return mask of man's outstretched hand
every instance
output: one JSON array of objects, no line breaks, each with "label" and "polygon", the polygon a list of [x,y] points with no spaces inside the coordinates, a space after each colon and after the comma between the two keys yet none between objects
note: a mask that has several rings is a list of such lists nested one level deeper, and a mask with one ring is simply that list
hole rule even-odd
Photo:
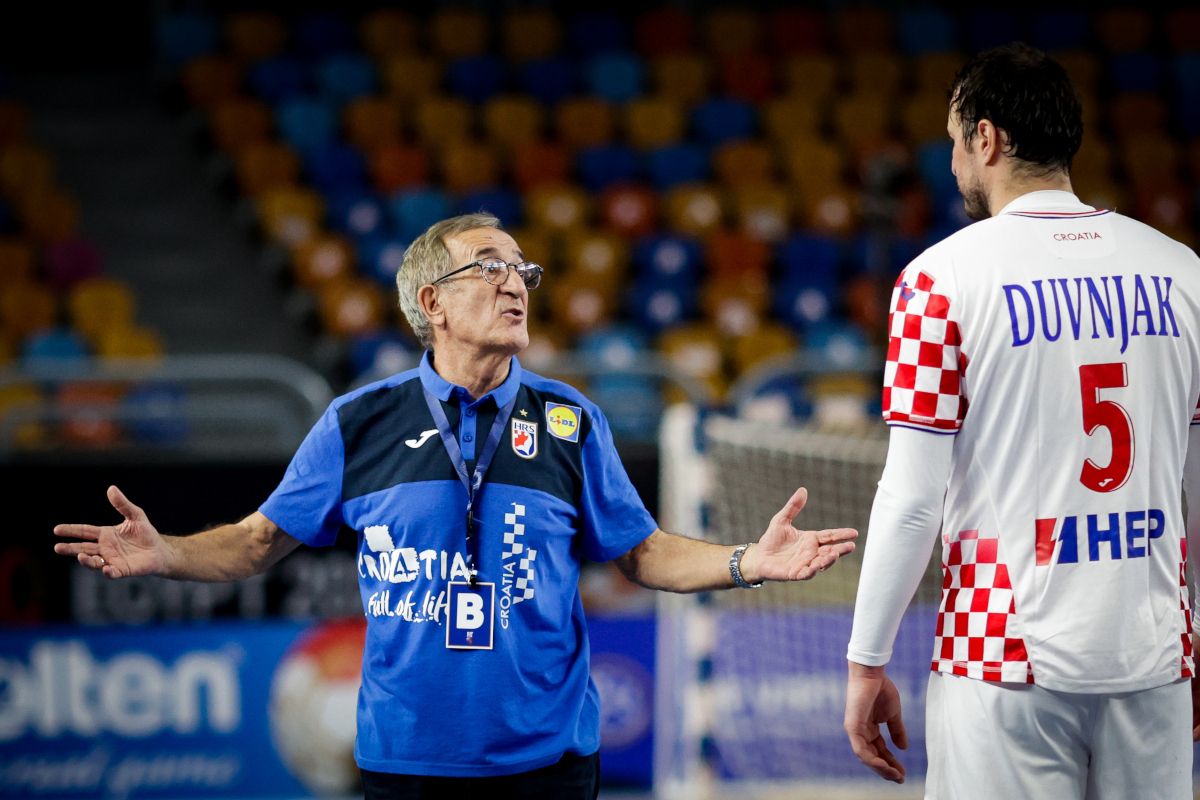
[{"label": "man's outstretched hand", "polygon": [[863,763],[886,780],[903,783],[906,772],[905,768],[888,748],[880,728],[881,723],[885,723],[893,743],[902,751],[908,748],[907,734],[902,718],[899,694],[882,667],[870,667],[849,661],[849,674],[844,725],[854,752]]},{"label": "man's outstretched hand", "polygon": [[783,581],[806,580],[833,565],[839,557],[852,552],[855,546],[850,540],[858,536],[856,529],[844,528],[816,531],[801,531],[792,526],[792,521],[807,503],[807,489],[800,487],[773,519],[759,542],[744,552],[740,568],[745,579],[750,582],[765,580]]},{"label": "man's outstretched hand", "polygon": [[98,526],[83,524],[62,524],[53,528],[56,536],[84,540],[80,542],[59,543],[55,545],[55,552],[62,555],[76,556],[79,562],[89,568],[100,571],[107,579],[164,573],[169,552],[166,542],[149,521],[144,511],[130,502],[116,486],[110,486],[106,494],[112,506],[125,518],[121,524],[114,526]]}]

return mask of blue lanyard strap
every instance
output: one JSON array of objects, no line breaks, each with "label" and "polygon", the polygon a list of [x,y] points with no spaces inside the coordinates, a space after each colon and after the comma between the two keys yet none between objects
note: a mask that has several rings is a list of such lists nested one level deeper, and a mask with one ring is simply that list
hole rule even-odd
[{"label": "blue lanyard strap", "polygon": [[470,582],[473,587],[477,581],[477,570],[474,564],[474,530],[473,507],[476,494],[482,483],[486,472],[497,450],[505,428],[513,410],[519,392],[504,406],[499,409],[483,448],[477,460],[473,476],[469,476],[460,446],[439,399],[423,386],[424,397],[449,457],[468,495],[466,510],[467,565],[470,573]]}]

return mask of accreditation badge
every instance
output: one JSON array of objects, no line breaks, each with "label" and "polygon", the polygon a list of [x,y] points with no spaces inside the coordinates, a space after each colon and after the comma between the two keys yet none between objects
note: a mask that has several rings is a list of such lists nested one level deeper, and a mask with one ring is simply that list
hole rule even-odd
[{"label": "accreditation badge", "polygon": [[446,647],[450,649],[471,650],[493,650],[495,583],[478,582],[473,588],[468,582],[458,581],[448,583],[449,597],[449,611],[446,632]]}]

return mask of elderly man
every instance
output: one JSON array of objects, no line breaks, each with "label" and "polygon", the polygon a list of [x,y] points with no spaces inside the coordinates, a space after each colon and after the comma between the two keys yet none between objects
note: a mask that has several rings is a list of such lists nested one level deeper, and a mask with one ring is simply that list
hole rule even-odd
[{"label": "elderly man", "polygon": [[790,524],[807,499],[800,488],[754,546],[722,547],[660,531],[634,492],[616,453],[608,425],[601,411],[571,386],[525,372],[514,356],[528,344],[527,299],[542,275],[491,215],[473,214],[437,223],[411,245],[397,279],[401,309],[428,351],[419,367],[337,398],[301,445],[280,485],[259,510],[240,522],[187,537],[161,536],[115,486],[107,494],[126,521],[118,526],[60,525],[55,534],[85,540],[54,548],[111,578],[150,574],[193,580],[229,581],[260,573],[299,545],[331,545],[342,527],[359,533],[359,583],[368,622],[355,752],[367,799],[453,796],[594,798],[598,791],[599,700],[590,675],[586,627],[577,585],[581,559],[614,560],[628,578],[653,589],[692,592],[810,578],[853,549],[854,530],[799,531]]}]

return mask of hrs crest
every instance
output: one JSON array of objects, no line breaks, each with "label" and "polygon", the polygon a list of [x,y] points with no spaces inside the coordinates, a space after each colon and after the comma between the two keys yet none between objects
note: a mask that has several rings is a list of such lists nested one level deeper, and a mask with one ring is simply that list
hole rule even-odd
[{"label": "hrs crest", "polygon": [[515,453],[522,458],[531,459],[537,455],[537,423],[513,419],[511,425],[511,437],[512,447]]}]

